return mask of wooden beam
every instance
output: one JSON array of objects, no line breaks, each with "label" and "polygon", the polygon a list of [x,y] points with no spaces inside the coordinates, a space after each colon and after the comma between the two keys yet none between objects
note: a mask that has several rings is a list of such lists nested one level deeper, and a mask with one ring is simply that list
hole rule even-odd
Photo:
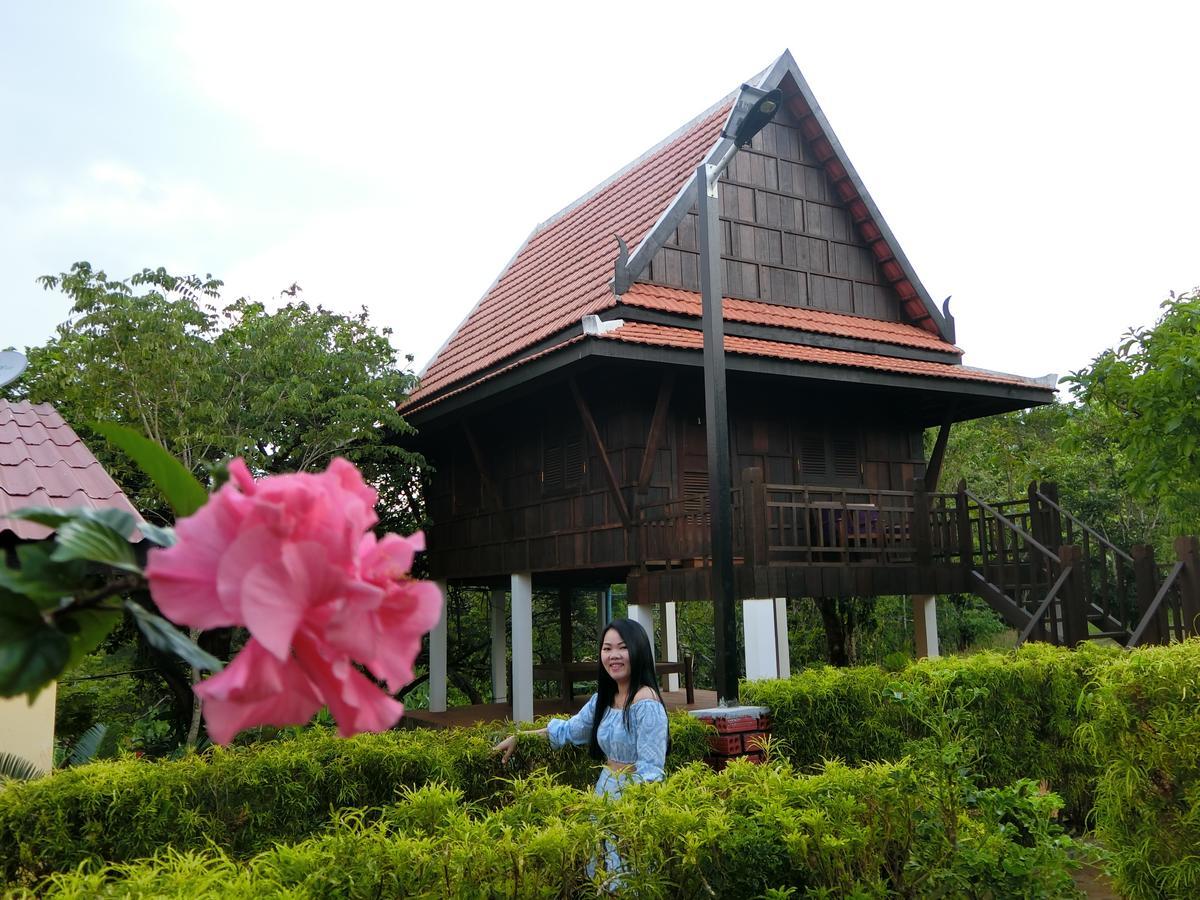
[{"label": "wooden beam", "polygon": [[947,408],[944,420],[940,427],[925,473],[925,484],[927,491],[936,492],[944,457],[953,416],[956,410],[957,403],[950,403]]},{"label": "wooden beam", "polygon": [[615,507],[623,525],[627,528],[631,527],[632,521],[620,488],[619,482],[610,462],[597,427],[585,400],[578,386],[576,379],[572,377],[569,381],[569,385],[585,428],[601,461],[602,470],[613,498]]},{"label": "wooden beam", "polygon": [[487,503],[494,509],[500,509],[502,504],[497,490],[488,473],[480,448],[468,421],[464,419],[461,424],[467,443],[480,476]]},{"label": "wooden beam", "polygon": [[668,420],[669,406],[675,379],[674,371],[669,369],[664,372],[660,382],[658,394],[637,483],[637,491],[640,495],[648,490],[653,471],[655,458],[663,440]]}]

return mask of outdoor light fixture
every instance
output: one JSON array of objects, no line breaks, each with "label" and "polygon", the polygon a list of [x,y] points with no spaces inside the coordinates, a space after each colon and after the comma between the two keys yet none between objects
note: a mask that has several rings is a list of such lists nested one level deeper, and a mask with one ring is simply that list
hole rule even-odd
[{"label": "outdoor light fixture", "polygon": [[782,102],[782,90],[777,88],[769,92],[743,84],[739,95],[722,132],[723,137],[733,138],[736,147],[740,149],[750,144],[752,138],[770,122]]},{"label": "outdoor light fixture", "polygon": [[711,533],[711,594],[714,606],[716,687],[719,699],[731,703],[737,702],[740,667],[734,596],[731,499],[732,487],[725,366],[723,316],[723,267],[718,201],[718,181],[740,147],[745,146],[771,121],[783,101],[781,89],[767,91],[743,83],[721,134],[730,143],[697,168],[696,177],[703,339],[703,354]]}]

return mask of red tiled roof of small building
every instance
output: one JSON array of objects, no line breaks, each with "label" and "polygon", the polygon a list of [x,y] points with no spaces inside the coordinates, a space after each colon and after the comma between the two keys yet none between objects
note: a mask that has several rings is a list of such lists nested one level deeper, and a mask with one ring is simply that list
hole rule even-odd
[{"label": "red tiled roof of small building", "polygon": [[618,249],[613,235],[620,234],[632,248],[641,241],[718,138],[730,106],[725,102],[607,183],[536,230],[504,272],[422,374],[421,385],[404,403],[409,409],[431,395],[521,351],[580,321],[581,316],[613,307],[617,301],[609,286]]},{"label": "red tiled roof of small building", "polygon": [[[725,297],[723,301],[724,321],[784,327],[792,330],[873,341],[915,348],[932,350],[961,355],[960,349],[922,328],[906,323],[887,321],[808,308],[782,306],[777,304]],[[625,305],[686,315],[700,318],[702,310],[700,295],[694,292],[645,283],[636,283],[620,298]]]},{"label": "red tiled roof of small building", "polygon": [[[913,375],[953,380],[985,382],[1054,391],[1053,387],[1018,376],[972,368],[959,365],[824,348],[736,336],[725,335],[726,353],[871,370],[906,375]],[[703,332],[699,330],[626,321],[620,327],[604,333],[599,338],[629,343],[699,351],[703,349]]]},{"label": "red tiled roof of small building", "polygon": [[84,507],[120,509],[141,518],[121,490],[73,430],[49,403],[32,404],[27,401],[15,403],[0,399],[0,534],[10,532],[20,539],[36,540],[47,537],[54,529],[32,522],[10,518],[7,514],[24,507],[50,507],[65,509]]}]

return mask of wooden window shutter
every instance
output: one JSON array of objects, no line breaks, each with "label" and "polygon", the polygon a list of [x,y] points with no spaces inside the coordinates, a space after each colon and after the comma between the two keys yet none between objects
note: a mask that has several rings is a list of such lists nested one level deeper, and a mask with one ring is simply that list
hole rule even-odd
[{"label": "wooden window shutter", "polygon": [[583,435],[577,435],[567,439],[564,444],[563,455],[563,470],[562,481],[564,487],[575,487],[584,483],[586,474],[586,454],[584,448]]},{"label": "wooden window shutter", "polygon": [[564,484],[564,447],[561,434],[558,430],[547,426],[543,431],[541,480],[543,492],[553,492],[562,491]]},{"label": "wooden window shutter", "polygon": [[707,471],[683,471],[682,482],[685,515],[702,515],[708,511],[708,494],[709,480]]},{"label": "wooden window shutter", "polygon": [[801,483],[819,483],[825,479],[827,474],[827,468],[825,436],[820,433],[809,433],[802,436],[800,443],[799,454],[800,478]]},{"label": "wooden window shutter", "polygon": [[838,483],[851,482],[857,483],[861,477],[861,471],[858,450],[858,443],[854,436],[842,433],[833,435],[831,441],[832,476]]}]

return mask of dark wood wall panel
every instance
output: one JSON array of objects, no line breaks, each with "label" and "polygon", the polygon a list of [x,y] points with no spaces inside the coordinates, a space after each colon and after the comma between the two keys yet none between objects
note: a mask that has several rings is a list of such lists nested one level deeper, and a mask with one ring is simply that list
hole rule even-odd
[{"label": "dark wood wall panel", "polygon": [[[558,385],[469,423],[482,451],[485,471],[481,473],[458,428],[421,448],[434,469],[424,493],[432,523],[428,531],[433,574],[449,578],[497,577],[516,571],[584,571],[637,565],[638,536],[623,526],[596,449],[589,438],[581,449],[583,478],[547,481],[547,465],[562,467],[563,457],[552,459],[567,438],[583,430],[578,411],[567,389]],[[852,418],[853,400],[825,400],[787,385],[756,383],[731,386],[731,446],[735,486],[745,468],[760,467],[769,483],[891,490],[908,490],[914,475],[923,473],[921,430],[900,424]],[[659,386],[657,374],[643,369],[634,374],[597,374],[579,380],[627,507],[635,516],[656,504],[677,501],[673,512],[697,515],[704,511],[708,488],[706,438],[702,382],[698,375],[677,379],[662,440],[654,455],[648,489],[639,495],[637,488]]]},{"label": "dark wood wall panel", "polygon": [[[811,307],[887,320],[900,321],[900,301],[880,271],[865,242],[856,232],[847,209],[836,195],[825,172],[808,151],[794,119],[783,110],[778,119],[757,135],[750,147],[739,152],[721,180],[722,255],[725,262],[726,295],[797,307]],[[700,290],[696,216],[693,209],[651,261],[644,280],[692,291]]]}]

